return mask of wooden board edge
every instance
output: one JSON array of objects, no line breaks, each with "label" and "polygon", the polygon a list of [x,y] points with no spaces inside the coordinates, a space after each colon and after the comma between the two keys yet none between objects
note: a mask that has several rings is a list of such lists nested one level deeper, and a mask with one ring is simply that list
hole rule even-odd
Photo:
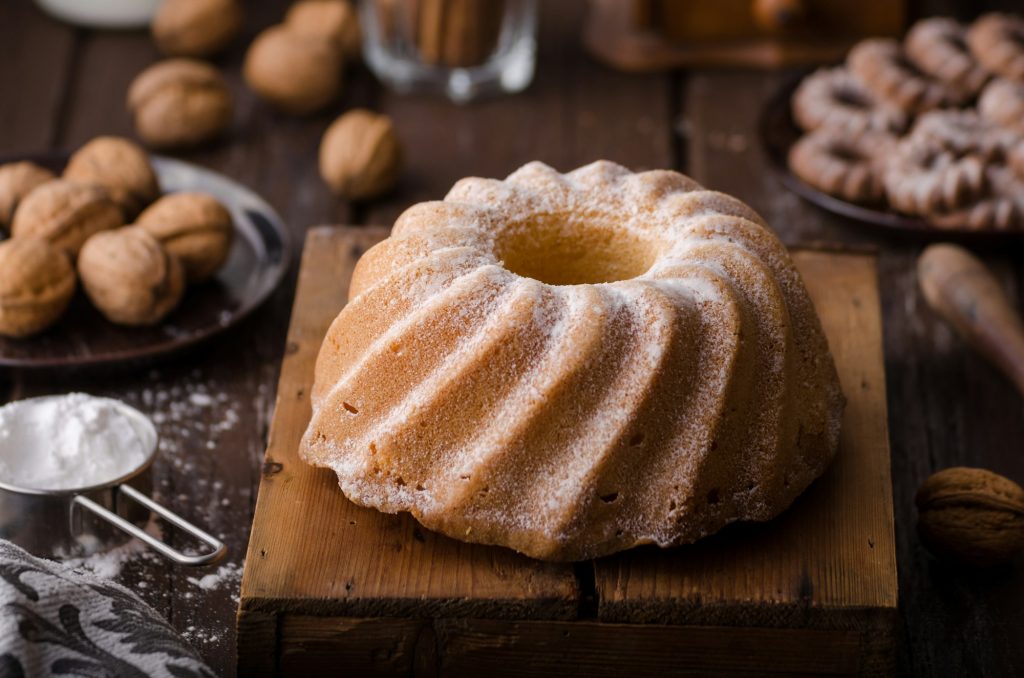
[{"label": "wooden board edge", "polygon": [[276,613],[326,618],[472,618],[486,614],[489,619],[564,621],[576,619],[579,612],[579,600],[566,598],[489,598],[485,600],[466,600],[455,598],[394,598],[352,599],[304,598],[280,598],[269,596],[250,595],[240,598],[239,614],[256,613]]},{"label": "wooden board edge", "polygon": [[236,619],[237,675],[241,676],[260,675],[276,675],[279,646],[279,630],[278,626],[279,616],[275,613],[239,610]]},{"label": "wooden board edge", "polygon": [[708,675],[727,676],[782,675],[877,676],[891,675],[895,667],[895,634],[863,630],[767,629],[729,627],[611,624],[591,621],[561,622],[508,621],[487,619],[327,618],[285,615],[280,621],[280,653],[278,669],[281,675],[331,675],[341,665],[354,675],[619,676],[685,676]]}]

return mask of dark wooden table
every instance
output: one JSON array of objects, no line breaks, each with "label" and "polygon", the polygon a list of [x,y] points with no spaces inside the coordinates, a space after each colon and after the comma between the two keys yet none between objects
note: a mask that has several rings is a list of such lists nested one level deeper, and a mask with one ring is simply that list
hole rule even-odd
[{"label": "dark wooden table", "polygon": [[[442,100],[400,97],[383,90],[362,67],[351,69],[343,101],[322,115],[296,120],[272,112],[247,91],[239,76],[244,47],[255,33],[282,17],[285,0],[249,2],[245,37],[217,64],[224,68],[237,101],[233,132],[224,143],[182,157],[232,176],[264,195],[282,214],[299,246],[308,226],[325,223],[390,223],[410,203],[441,197],[456,179],[468,175],[502,177],[529,160],[538,159],[564,170],[604,157],[637,169],[674,167],[713,188],[735,194],[759,210],[789,245],[824,240],[879,247],[883,301],[902,614],[900,669],[905,675],[1019,675],[1024,673],[1024,563],[984,574],[954,570],[933,560],[916,539],[913,495],[920,482],[933,471],[951,465],[983,466],[1024,482],[1024,405],[1012,387],[928,311],[915,285],[914,265],[921,243],[880,238],[806,204],[783,188],[766,163],[755,134],[760,107],[788,75],[750,72],[694,71],[638,76],[615,73],[586,58],[579,45],[581,2],[543,2],[538,76],[526,94],[457,108]],[[259,312],[228,334],[186,355],[143,370],[74,374],[0,372],[0,401],[76,389],[121,398],[156,417],[165,443],[154,474],[160,500],[226,538],[229,564],[242,565],[294,286],[294,267],[288,280]],[[159,56],[146,34],[77,31],[45,17],[27,0],[0,1],[0,154],[75,147],[101,133],[132,135],[123,99],[132,77]],[[332,198],[316,174],[318,138],[333,116],[353,106],[371,107],[393,116],[408,156],[401,188],[384,201],[349,205]],[[196,585],[197,578],[214,571],[191,571],[145,557],[128,562],[120,576],[187,635],[218,673],[234,674],[234,622],[238,581],[230,575],[209,590]],[[1016,301],[1024,294],[1024,276],[1019,274],[1019,247],[984,252]],[[968,18],[986,3],[927,2],[927,13],[948,12]]]}]

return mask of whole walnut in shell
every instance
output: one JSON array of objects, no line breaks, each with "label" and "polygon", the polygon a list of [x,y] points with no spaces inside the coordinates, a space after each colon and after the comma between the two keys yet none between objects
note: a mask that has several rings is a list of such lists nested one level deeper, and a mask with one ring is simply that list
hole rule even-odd
[{"label": "whole walnut in shell", "polygon": [[223,51],[241,30],[244,16],[238,0],[165,0],[153,20],[151,26],[152,35],[159,49],[169,56],[207,57]]},{"label": "whole walnut in shell", "polygon": [[190,59],[169,59],[151,66],[138,75],[129,88],[127,106],[133,117],[136,133],[148,145],[159,148],[191,146],[206,142],[220,136],[230,125],[233,107],[231,94],[221,74],[209,64]]},{"label": "whole walnut in shell", "polygon": [[193,284],[207,281],[224,265],[231,247],[234,231],[231,215],[223,205],[210,195],[196,192],[181,192],[167,195],[154,203],[139,216],[136,226],[145,230],[162,243],[165,249],[177,258],[183,265],[187,281]]},{"label": "whole walnut in shell", "polygon": [[35,239],[12,239],[0,243],[0,335],[12,337],[25,337],[38,333],[54,324],[66,310],[73,296],[76,285],[76,277],[68,255],[44,241]]},{"label": "whole walnut in shell", "polygon": [[321,142],[319,156],[320,175],[334,192],[350,200],[357,200],[377,196],[393,188],[401,172],[402,152],[391,121],[388,117],[362,109],[354,109],[341,116],[331,124],[325,133]]},{"label": "whole walnut in shell", "polygon": [[1024,547],[1024,489],[1009,479],[984,469],[961,467],[952,467],[936,473],[928,478],[919,489],[915,499],[919,514],[918,531],[927,547],[938,556],[949,558],[960,563],[978,567],[989,567],[1009,561]]},{"label": "whole walnut in shell", "polygon": [[11,228],[12,238],[33,238],[45,240],[76,258],[83,244],[94,234],[119,227],[124,223],[121,210],[103,187],[58,179],[41,185],[31,192],[20,204],[15,212]]},{"label": "whole walnut in shell", "polygon": [[85,292],[94,305],[113,323],[131,326],[154,325],[164,319],[180,303],[185,287],[184,271],[178,259],[167,252],[159,242],[143,229],[135,227],[127,227],[94,235],[83,247],[78,260],[78,269]]},{"label": "whole walnut in shell", "polygon": [[345,0],[298,0],[289,10],[283,23],[289,31],[297,34],[326,39],[335,44],[347,59],[357,59],[361,51],[361,34],[359,21],[355,9]]},{"label": "whole walnut in shell", "polygon": [[133,141],[121,137],[102,136],[94,139],[83,146],[70,157],[63,175],[65,179],[81,183],[95,184],[106,189],[110,196],[121,208],[126,221],[131,219],[160,195],[160,187],[147,153]]},{"label": "whole walnut in shell", "polygon": [[8,163],[0,166],[0,227],[9,227],[15,211],[19,203],[33,190],[40,185],[54,179],[55,175],[50,171],[31,162],[23,161]]},{"label": "whole walnut in shell", "polygon": [[327,39],[312,37],[294,32],[281,24],[269,28],[255,38],[246,55],[243,72],[246,83],[258,95],[287,113],[298,115],[308,114],[321,109],[337,98],[341,91],[342,77],[342,57],[339,49]]}]

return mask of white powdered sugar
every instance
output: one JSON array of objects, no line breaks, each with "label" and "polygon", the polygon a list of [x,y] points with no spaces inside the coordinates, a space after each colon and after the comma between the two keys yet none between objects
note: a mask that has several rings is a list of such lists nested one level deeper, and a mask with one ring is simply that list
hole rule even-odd
[{"label": "white powdered sugar", "polygon": [[224,587],[237,587],[241,579],[243,567],[235,563],[228,563],[219,567],[216,572],[209,573],[200,577],[188,577],[187,581],[191,584],[205,591],[211,591],[220,589]]},{"label": "white powdered sugar", "polygon": [[143,415],[120,402],[79,393],[37,398],[14,402],[0,408],[0,480],[13,486],[31,489],[58,490],[89,487],[113,481],[143,466],[154,450],[157,438],[155,429]]}]

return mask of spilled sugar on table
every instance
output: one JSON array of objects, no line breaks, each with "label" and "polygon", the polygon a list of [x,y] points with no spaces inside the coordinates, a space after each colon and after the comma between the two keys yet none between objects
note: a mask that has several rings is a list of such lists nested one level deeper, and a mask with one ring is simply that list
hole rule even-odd
[{"label": "spilled sugar on table", "polygon": [[737,525],[695,545],[665,550],[643,547],[593,561],[572,564],[539,562],[499,547],[462,543],[428,531],[406,515],[390,515],[354,505],[342,496],[332,472],[310,468],[299,460],[297,448],[309,418],[314,361],[327,328],[345,303],[349,277],[360,254],[387,235],[383,228],[319,227],[308,232],[241,592],[238,626],[239,673],[243,675],[312,675],[343,667],[353,675],[734,675],[889,675],[895,668],[897,584],[880,313],[874,256],[870,254],[802,249],[793,254],[821,317],[848,401],[837,460],[788,511],[770,523]]}]

